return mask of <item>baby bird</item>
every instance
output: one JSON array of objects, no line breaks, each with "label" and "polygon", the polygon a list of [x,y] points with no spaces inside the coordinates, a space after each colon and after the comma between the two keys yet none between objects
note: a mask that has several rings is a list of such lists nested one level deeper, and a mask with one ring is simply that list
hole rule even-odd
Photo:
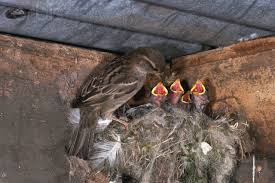
[{"label": "baby bird", "polygon": [[196,82],[191,89],[192,99],[195,109],[199,112],[204,112],[206,108],[207,104],[208,106],[209,101],[206,88],[205,87],[202,82],[203,81],[197,80]]},{"label": "baby bird", "polygon": [[165,101],[167,94],[168,96],[168,91],[166,87],[164,86],[162,82],[159,82],[151,91],[152,97],[151,95],[150,102],[159,107],[161,106],[161,103]]},{"label": "baby bird", "polygon": [[172,83],[170,87],[171,93],[169,97],[169,101],[170,101],[172,105],[174,105],[178,104],[179,101],[181,97],[184,92],[184,90],[181,84],[180,79],[178,79]]},{"label": "baby bird", "polygon": [[181,105],[184,110],[189,111],[191,110],[191,102],[192,104],[191,97],[191,93],[192,92],[188,91],[181,97]]}]

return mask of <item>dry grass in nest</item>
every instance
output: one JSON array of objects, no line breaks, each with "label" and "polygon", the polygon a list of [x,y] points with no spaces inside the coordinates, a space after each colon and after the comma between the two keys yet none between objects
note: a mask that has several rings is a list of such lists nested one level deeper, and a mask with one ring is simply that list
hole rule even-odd
[{"label": "dry grass in nest", "polygon": [[[248,127],[247,124],[240,121],[234,121],[224,118],[212,119],[204,114],[195,112],[187,112],[176,107],[167,105],[165,109],[161,108],[152,108],[147,110],[146,114],[139,115],[140,110],[144,113],[142,107],[133,110],[127,115],[135,118],[130,125],[129,133],[125,135],[113,125],[109,127],[101,138],[110,140],[110,134],[115,134],[121,136],[122,151],[119,157],[120,162],[117,166],[112,168],[112,170],[116,169],[120,174],[129,175],[139,182],[158,182],[169,182],[202,183],[207,182],[216,183],[224,183],[228,182],[236,167],[237,161],[253,150],[254,144],[247,131]],[[212,149],[205,153],[202,148],[202,144],[207,145]]]}]

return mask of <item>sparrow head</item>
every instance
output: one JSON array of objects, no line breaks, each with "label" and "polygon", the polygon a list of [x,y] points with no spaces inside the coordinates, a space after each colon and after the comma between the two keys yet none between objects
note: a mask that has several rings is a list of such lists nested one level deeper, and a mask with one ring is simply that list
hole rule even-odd
[{"label": "sparrow head", "polygon": [[190,91],[187,91],[181,98],[181,102],[185,103],[186,104],[192,103],[191,102],[191,95]]},{"label": "sparrow head", "polygon": [[180,79],[178,79],[172,83],[170,87],[170,90],[174,93],[180,94],[184,93],[184,90],[181,84]]},{"label": "sparrow head", "polygon": [[165,59],[161,52],[155,49],[151,48],[138,48],[130,53],[130,55],[136,56],[138,59],[137,67],[143,71],[143,72],[156,74],[159,75],[164,72],[166,63],[165,64]]},{"label": "sparrow head", "polygon": [[154,96],[159,97],[164,97],[168,95],[168,91],[166,87],[164,86],[162,82],[160,82],[151,90],[151,94]]},{"label": "sparrow head", "polygon": [[205,86],[204,86],[202,82],[203,81],[197,80],[195,84],[193,86],[190,91],[191,91],[191,94],[196,95],[201,95],[205,94],[206,90]]}]

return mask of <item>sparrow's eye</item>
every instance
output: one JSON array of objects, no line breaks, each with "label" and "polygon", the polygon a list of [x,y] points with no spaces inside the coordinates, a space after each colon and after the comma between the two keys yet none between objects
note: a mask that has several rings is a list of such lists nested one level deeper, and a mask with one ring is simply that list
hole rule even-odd
[{"label": "sparrow's eye", "polygon": [[184,93],[184,90],[181,84],[180,79],[178,79],[175,81],[174,82],[170,87],[170,90],[175,93]]},{"label": "sparrow's eye", "polygon": [[195,95],[203,95],[206,91],[205,87],[202,82],[198,80],[191,89],[191,93]]},{"label": "sparrow's eye", "polygon": [[158,72],[161,71],[157,68],[153,68],[154,71]]},{"label": "sparrow's eye", "polygon": [[157,96],[166,96],[168,94],[168,90],[166,88],[163,84],[164,83],[160,82],[152,89],[152,92],[151,90],[152,95]]}]

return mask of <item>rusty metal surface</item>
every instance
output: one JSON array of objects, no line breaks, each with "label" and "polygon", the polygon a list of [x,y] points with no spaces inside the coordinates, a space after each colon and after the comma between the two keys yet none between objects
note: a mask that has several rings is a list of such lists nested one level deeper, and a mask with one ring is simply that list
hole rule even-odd
[{"label": "rusty metal surface", "polygon": [[30,183],[45,182],[57,183],[68,182],[68,178],[69,166],[64,155],[65,150],[64,148],[67,135],[66,108],[76,89],[94,66],[103,61],[115,57],[111,54],[76,48],[57,44],[41,42],[2,35],[0,35],[0,150],[0,182],[26,182]]},{"label": "rusty metal surface", "polygon": [[197,79],[204,79],[209,82],[210,98],[212,102],[212,108],[214,111],[223,110],[230,113],[239,112],[244,117],[246,117],[249,122],[255,126],[255,135],[257,139],[257,149],[266,154],[275,154],[275,67],[275,37],[244,42],[220,49],[205,52],[176,59],[173,63],[173,69],[182,79],[186,79],[190,85]]}]

